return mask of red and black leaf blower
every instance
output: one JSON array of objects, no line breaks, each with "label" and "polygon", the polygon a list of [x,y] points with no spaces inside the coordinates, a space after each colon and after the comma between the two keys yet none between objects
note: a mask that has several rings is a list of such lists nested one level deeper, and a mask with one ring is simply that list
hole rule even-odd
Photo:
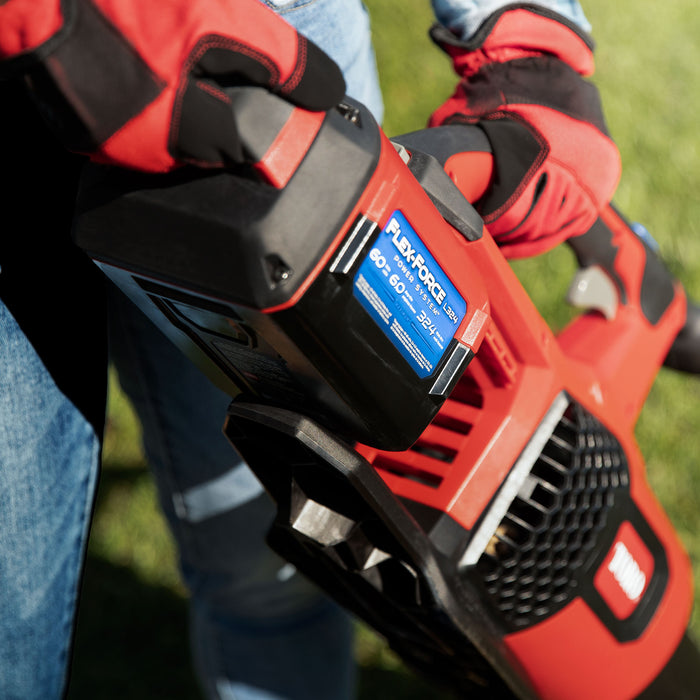
[{"label": "red and black leaf blower", "polygon": [[696,698],[700,684],[700,658],[686,631],[694,592],[689,560],[648,484],[633,428],[655,375],[664,361],[696,372],[700,354],[693,307],[649,246],[611,206],[587,234],[569,242],[582,268],[575,288],[587,310],[556,336],[545,323],[470,203],[490,174],[489,144],[478,127],[444,126],[389,140],[363,106],[349,99],[327,114],[308,114],[259,89],[238,89],[232,96],[253,167],[214,173],[185,168],[169,175],[142,175],[94,165],[84,172],[74,239],[209,377],[233,396],[224,430],[278,504],[269,544],[336,599],[378,631],[409,664],[465,698]]}]

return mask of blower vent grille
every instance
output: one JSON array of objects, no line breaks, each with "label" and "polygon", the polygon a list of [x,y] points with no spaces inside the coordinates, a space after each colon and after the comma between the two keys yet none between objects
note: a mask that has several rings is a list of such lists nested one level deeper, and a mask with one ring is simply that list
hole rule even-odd
[{"label": "blower vent grille", "polygon": [[517,630],[532,625],[560,609],[575,595],[577,573],[593,550],[617,494],[630,486],[626,457],[618,441],[601,423],[578,404],[571,402],[558,424],[477,564],[477,568],[494,603],[508,623]]}]

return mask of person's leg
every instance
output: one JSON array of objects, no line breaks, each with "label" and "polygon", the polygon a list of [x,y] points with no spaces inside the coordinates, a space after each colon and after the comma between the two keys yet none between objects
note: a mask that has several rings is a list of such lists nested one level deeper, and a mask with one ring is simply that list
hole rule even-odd
[{"label": "person's leg", "polygon": [[383,117],[383,104],[371,36],[369,16],[360,0],[261,0],[274,9],[299,31],[312,40],[334,59],[341,69],[345,78],[348,95],[367,106],[380,124]]},{"label": "person's leg", "polygon": [[264,537],[273,516],[273,506],[262,487],[221,432],[230,398],[210,384],[188,359],[115,289],[111,302],[113,355],[122,386],[133,403],[143,427],[145,449],[156,478],[162,505],[178,544],[184,580],[191,593],[191,626],[194,657],[199,677],[208,697],[241,700],[271,698],[320,698],[331,700],[351,697],[354,680],[351,622],[346,615],[265,546]]},{"label": "person's leg", "polygon": [[94,493],[100,445],[94,430],[70,401],[61,393],[12,315],[0,300],[0,480],[0,657],[0,697],[9,700],[49,700],[60,697],[65,681],[80,575]]},{"label": "person's leg", "polygon": [[65,684],[77,596],[98,469],[106,384],[106,323],[102,278],[93,264],[70,243],[70,228],[75,190],[82,160],[67,153],[50,134],[19,83],[0,81],[0,145],[7,174],[0,195],[5,222],[0,240],[0,698],[51,700],[60,697]]}]

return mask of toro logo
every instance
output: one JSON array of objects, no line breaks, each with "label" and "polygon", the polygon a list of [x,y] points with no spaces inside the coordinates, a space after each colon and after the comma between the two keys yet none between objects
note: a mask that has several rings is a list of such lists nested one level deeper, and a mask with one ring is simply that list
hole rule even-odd
[{"label": "toro logo", "polygon": [[625,619],[633,613],[647,588],[654,571],[654,562],[653,557],[640,537],[629,522],[624,522],[619,529],[609,553],[594,577],[594,585],[613,613],[619,619]]}]

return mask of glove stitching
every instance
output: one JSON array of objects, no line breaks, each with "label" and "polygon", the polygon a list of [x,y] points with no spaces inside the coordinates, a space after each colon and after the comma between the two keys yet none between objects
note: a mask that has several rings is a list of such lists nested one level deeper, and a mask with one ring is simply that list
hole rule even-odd
[{"label": "glove stitching", "polygon": [[297,61],[291,75],[280,88],[283,94],[289,94],[299,85],[306,69],[307,57],[307,44],[304,38],[298,34]]},{"label": "glove stitching", "polygon": [[[188,76],[192,74],[195,68],[207,51],[214,48],[220,48],[252,58],[264,66],[270,73],[269,85],[272,86],[279,83],[280,73],[278,66],[265,54],[237,40],[210,33],[200,38],[190,52],[183,66],[181,75]],[[173,148],[177,143],[177,139],[181,126],[182,103],[189,81],[186,77],[179,81],[173,105],[168,149],[171,153]],[[210,83],[199,79],[195,81],[196,87],[225,102],[230,103],[229,98]],[[211,162],[187,158],[186,162],[201,166],[212,166]],[[218,165],[224,165],[222,160]],[[231,75],[236,73],[232,70]]]},{"label": "glove stitching", "polygon": [[224,91],[210,82],[203,80],[196,80],[195,84],[197,88],[219,100],[227,104],[231,104],[231,101]]},{"label": "glove stitching", "polygon": [[[537,157],[530,166],[516,189],[506,201],[506,202],[493,212],[483,217],[486,224],[497,219],[513,206],[517,200],[521,197],[529,185],[536,173],[545,162],[550,150],[547,142],[539,131],[530,123],[517,113],[504,110],[500,110],[490,114],[481,116],[480,120],[489,121],[493,121],[499,119],[509,119],[519,123],[531,132],[541,147],[540,151]],[[521,221],[515,228],[520,225]]]},{"label": "glove stitching", "polygon": [[554,157],[550,158],[550,162],[568,173],[576,183],[578,187],[587,197],[593,205],[594,207],[598,208],[597,198],[586,182],[581,178],[577,169],[571,167],[571,165]]},{"label": "glove stitching", "polygon": [[[548,177],[545,171],[540,177],[536,186],[532,201],[528,210],[522,218],[517,224],[507,231],[501,232],[497,234],[498,241],[514,237],[518,234],[518,230],[525,224],[534,211],[545,187]],[[484,218],[485,223],[488,221]]]},{"label": "glove stitching", "polygon": [[[220,48],[252,58],[264,66],[270,73],[270,87],[279,84],[280,78],[280,71],[278,65],[271,60],[269,56],[240,41],[219,35],[213,34],[201,37],[189,55],[184,67],[185,74],[191,72],[207,51],[213,48]],[[231,71],[232,75],[236,71]]]}]

